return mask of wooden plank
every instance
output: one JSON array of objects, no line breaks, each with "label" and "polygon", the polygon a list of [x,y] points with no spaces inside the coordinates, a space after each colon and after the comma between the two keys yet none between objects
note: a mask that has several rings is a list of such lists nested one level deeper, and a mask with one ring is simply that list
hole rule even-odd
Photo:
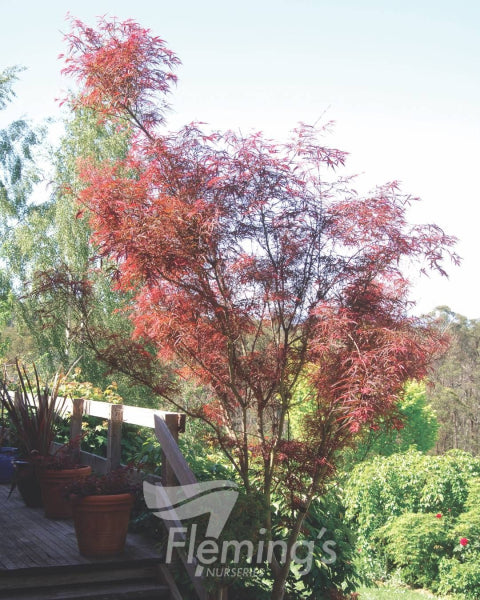
[{"label": "wooden plank", "polygon": [[161,578],[167,585],[170,591],[171,600],[184,600],[182,597],[174,579],[174,578],[167,565],[161,563],[158,568],[160,572]]},{"label": "wooden plank", "polygon": [[[177,480],[175,470],[167,459],[162,447],[162,478],[165,486],[173,486],[177,484]],[[177,446],[178,445],[179,433],[179,413],[164,413],[161,417],[165,422]]]},{"label": "wooden plank", "polygon": [[[188,557],[183,549],[178,548],[177,553],[181,560],[186,570],[200,600],[207,600],[208,596],[207,592],[204,586],[202,577],[196,576],[196,568],[197,564],[195,558],[192,563],[188,561]],[[167,531],[175,527],[178,538],[184,541],[186,540],[185,535],[179,532],[183,525],[178,517],[164,522]],[[158,493],[162,500],[162,505],[167,506],[170,504],[162,485],[158,483]],[[171,506],[170,511],[175,516],[177,511]]]},{"label": "wooden plank", "polygon": [[84,405],[84,414],[97,417],[108,420],[110,417],[110,407],[112,406],[110,403],[90,400],[85,400]]},{"label": "wooden plank", "polygon": [[107,473],[121,466],[121,445],[123,416],[123,405],[110,405],[110,416],[108,429],[107,446]]},{"label": "wooden plank", "polygon": [[[92,584],[85,583],[80,586],[59,586],[58,588],[50,586],[36,591],[32,590],[28,591],[15,591],[15,600],[85,600],[89,599],[94,600],[114,600],[127,599],[131,600],[134,598],[149,600],[153,598],[165,600],[169,598],[168,592],[168,588],[157,583],[135,581],[137,582],[125,582],[117,583],[113,582],[100,584],[96,583]],[[7,600],[13,600],[5,596],[0,592],[0,598],[4,598]]]},{"label": "wooden plank", "polygon": [[[165,421],[158,413],[155,417],[155,433],[164,453],[178,480],[181,485],[198,484],[196,477],[188,465]],[[184,552],[178,552],[198,596],[202,600],[207,600],[207,593],[203,583],[203,579],[195,574],[195,564],[188,561]],[[177,519],[170,521],[164,521],[168,530],[172,527],[178,528],[182,526],[181,521]],[[164,494],[162,486],[159,484],[159,493]]]},{"label": "wooden plank", "polygon": [[24,572],[1,579],[1,589],[4,590],[36,588],[51,585],[54,578],[55,585],[75,584],[88,582],[95,583],[141,579],[145,580],[156,578],[157,565],[153,565],[125,566],[121,568],[115,567],[111,567],[107,564],[103,569],[84,569],[80,570],[64,569],[57,569],[53,574],[51,571],[38,573],[34,572],[27,574]]},{"label": "wooden plank", "polygon": [[[180,422],[184,428],[185,418],[184,413],[174,413],[170,411],[165,411],[127,405],[122,405],[124,413],[123,422],[154,429],[154,418],[155,414],[163,415],[174,414],[178,414]],[[109,419],[109,407],[113,405],[105,402],[90,400],[84,400],[84,414],[105,419]],[[71,402],[67,404],[70,413],[72,411]]]},{"label": "wooden plank", "polygon": [[164,453],[178,480],[181,485],[193,484],[197,483],[195,476],[189,466],[179,448],[167,425],[160,415],[156,413],[155,418],[155,433]]},{"label": "wooden plank", "polygon": [[131,424],[145,427],[153,429],[154,427],[154,418],[155,410],[139,407],[124,405],[124,422]]},{"label": "wooden plank", "polygon": [[75,442],[77,445],[74,447],[73,452],[74,457],[78,462],[80,459],[80,447],[81,441],[80,437],[82,433],[82,425],[84,406],[84,399],[74,399],[73,402],[70,427],[70,440]]},{"label": "wooden plank", "polygon": [[[179,431],[181,433],[185,431],[186,414],[182,413],[152,409],[127,405],[122,405],[124,412],[124,422],[153,429],[154,427],[154,418],[155,414],[162,416],[174,415],[178,415]],[[59,397],[58,401],[62,409],[61,413],[65,415],[74,413],[74,407],[77,400],[83,400],[83,414],[92,416],[108,420],[110,417],[110,407],[113,405],[107,402],[84,399],[75,399]],[[31,401],[35,401],[34,397]]]}]

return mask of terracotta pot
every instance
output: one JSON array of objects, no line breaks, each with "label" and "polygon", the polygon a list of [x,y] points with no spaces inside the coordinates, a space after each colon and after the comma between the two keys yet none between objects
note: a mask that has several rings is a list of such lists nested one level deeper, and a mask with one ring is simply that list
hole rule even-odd
[{"label": "terracotta pot", "polygon": [[76,498],[72,500],[74,522],[79,550],[82,555],[90,557],[100,557],[113,556],[121,553],[124,549],[130,516],[134,500],[130,493],[99,496],[92,495],[81,498]]},{"label": "terracotta pot", "polygon": [[14,465],[16,473],[14,477],[14,481],[26,506],[32,508],[37,508],[43,506],[40,484],[37,475],[37,470],[35,466],[28,461],[20,460],[15,460]]},{"label": "terracotta pot", "polygon": [[46,517],[54,519],[63,519],[72,517],[72,505],[69,499],[64,496],[64,488],[75,481],[82,480],[91,474],[91,466],[80,466],[73,469],[54,470],[52,469],[43,469],[40,473],[40,483],[43,502]]}]

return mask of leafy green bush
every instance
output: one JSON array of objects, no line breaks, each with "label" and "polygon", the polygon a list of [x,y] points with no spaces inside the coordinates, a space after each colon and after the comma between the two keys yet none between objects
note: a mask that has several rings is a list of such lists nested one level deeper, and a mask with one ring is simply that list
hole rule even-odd
[{"label": "leafy green bush", "polygon": [[[88,415],[84,415],[82,419],[82,435],[81,450],[88,452],[104,457],[106,456],[108,432],[108,420]],[[143,445],[152,434],[148,428],[140,427],[135,425],[124,423],[122,427],[121,454],[122,463],[127,464],[131,462],[136,462]],[[61,420],[56,441],[60,443],[68,443],[70,436],[70,417]]]},{"label": "leafy green bush", "polygon": [[462,451],[451,451],[442,456],[427,456],[412,450],[406,453],[383,458],[377,457],[354,468],[346,486],[345,500],[347,519],[357,531],[359,553],[356,560],[357,566],[371,581],[386,578],[396,570],[406,584],[468,594],[474,584],[476,571],[472,565],[480,561],[480,460]]},{"label": "leafy green bush", "polygon": [[346,485],[345,500],[347,519],[354,524],[361,538],[368,539],[375,530],[384,525],[391,519],[407,512],[440,512],[445,515],[457,516],[463,511],[468,495],[468,483],[472,478],[480,476],[480,460],[462,451],[451,451],[441,456],[427,456],[413,449],[405,453],[393,455],[389,457],[376,457],[355,467]]},{"label": "leafy green bush", "polygon": [[465,507],[469,510],[474,510],[480,506],[480,477],[475,477],[469,480],[469,486],[467,501],[466,500]]},{"label": "leafy green bush", "polygon": [[441,560],[439,568],[439,592],[444,593],[456,593],[469,600],[478,600],[480,592],[480,479],[476,478],[470,481],[468,498],[465,504],[467,511],[459,516],[450,532],[450,540],[453,547],[452,556]]},{"label": "leafy green bush", "polygon": [[384,525],[388,519],[398,516],[405,512],[418,512],[420,494],[426,480],[422,473],[423,455],[415,451],[411,451],[404,454],[394,455],[388,458],[376,457],[355,467],[346,485],[345,494],[346,516],[347,520],[354,524],[362,541],[369,539],[373,532]]},{"label": "leafy green bush", "polygon": [[462,562],[455,558],[445,558],[440,563],[439,567],[440,583],[438,589],[439,593],[446,594],[454,593],[467,600],[478,600],[480,591],[480,563],[479,559]]},{"label": "leafy green bush", "polygon": [[373,537],[381,554],[385,557],[387,571],[399,570],[401,579],[409,585],[434,589],[436,585],[440,560],[452,551],[448,533],[452,522],[452,518],[444,518],[431,513],[405,513],[391,521],[377,531]]},{"label": "leafy green bush", "polygon": [[[226,463],[225,457],[214,448],[204,443],[197,430],[196,424],[189,424],[185,434],[181,435],[178,443],[183,455],[198,481],[217,480],[235,480],[236,476],[232,466]],[[151,430],[139,439],[139,444],[134,455],[134,462],[142,464],[144,471],[160,476],[161,474],[162,451],[155,434]]]}]

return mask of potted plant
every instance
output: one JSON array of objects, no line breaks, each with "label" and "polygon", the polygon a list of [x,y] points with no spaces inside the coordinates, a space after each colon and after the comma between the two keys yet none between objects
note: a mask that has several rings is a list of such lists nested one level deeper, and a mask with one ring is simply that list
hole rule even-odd
[{"label": "potted plant", "polygon": [[91,474],[91,467],[79,464],[77,457],[79,453],[80,437],[63,445],[52,455],[37,457],[38,470],[42,499],[46,517],[53,519],[63,519],[72,517],[72,504],[65,496],[64,491],[66,487],[76,481],[80,481]]},{"label": "potted plant", "polygon": [[41,463],[40,457],[48,457],[56,433],[56,429],[59,418],[64,406],[64,399],[59,397],[58,390],[63,376],[57,373],[51,386],[42,385],[35,365],[33,365],[33,375],[29,376],[25,367],[16,361],[16,377],[12,378],[8,377],[6,367],[0,382],[0,402],[17,437],[23,459],[15,461],[16,473],[14,483],[18,488],[27,506],[37,507],[42,505],[41,493],[38,475],[39,468]]},{"label": "potted plant", "polygon": [[88,557],[103,557],[114,556],[123,552],[132,508],[134,504],[135,495],[140,489],[137,472],[131,467],[122,467],[104,475],[91,475],[82,480],[78,480],[68,486],[65,493],[72,503],[73,516],[78,546],[81,554]]}]

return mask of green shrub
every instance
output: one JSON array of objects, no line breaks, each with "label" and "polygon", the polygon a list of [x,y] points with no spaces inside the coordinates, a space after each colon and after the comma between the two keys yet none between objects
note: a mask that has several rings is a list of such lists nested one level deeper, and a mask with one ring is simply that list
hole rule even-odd
[{"label": "green shrub", "polygon": [[453,516],[458,516],[465,508],[469,491],[470,482],[473,477],[480,475],[480,461],[464,451],[452,450],[443,455],[434,457],[426,456],[424,463],[426,482],[422,490],[420,500],[420,508],[421,512],[438,511],[447,512]]},{"label": "green shrub", "polygon": [[480,479],[476,478],[470,481],[468,497],[465,506],[468,510],[460,515],[449,533],[453,549],[452,556],[441,561],[439,569],[439,576],[440,580],[439,589],[440,593],[455,593],[468,600],[477,600],[480,596]]},{"label": "green shrub", "polygon": [[[431,541],[439,525],[450,525],[443,538],[439,540],[439,551],[432,555],[426,580],[438,581],[438,562],[444,555],[440,549],[448,547],[454,557],[460,536],[480,540],[478,509],[480,502],[480,460],[462,451],[452,451],[440,456],[427,456],[413,450],[409,452],[388,457],[377,457],[355,467],[347,481],[345,495],[346,519],[356,531],[358,536],[357,568],[371,581],[384,579],[395,566],[401,569],[403,575],[410,582],[414,583],[415,575],[408,572],[407,555],[412,552],[417,556],[423,556],[423,541]],[[421,538],[416,539],[416,533],[412,532],[405,543],[390,532],[404,523],[399,517],[412,514],[418,515],[419,525],[429,523]],[[428,519],[438,513],[444,517],[433,525]],[[390,544],[387,551],[382,551],[382,544],[388,538]],[[426,522],[421,520],[424,515],[428,515]],[[468,548],[474,550],[473,540]],[[379,535],[384,537],[381,544]]]},{"label": "green shrub", "polygon": [[470,479],[480,476],[480,460],[462,451],[452,451],[440,456],[426,456],[414,450],[388,457],[377,457],[354,468],[346,487],[345,499],[347,519],[354,523],[361,537],[367,540],[375,530],[384,525],[391,519],[406,512],[439,512],[445,515],[457,516],[463,511],[467,500]]},{"label": "green shrub", "polygon": [[442,558],[450,554],[452,548],[452,544],[449,538],[449,532],[452,522],[450,518],[438,518],[434,513],[406,513],[391,521],[375,533],[374,539],[378,545],[379,551],[384,555],[388,571],[399,570],[400,576],[404,583],[418,587],[427,587],[434,590],[437,586],[439,563]]},{"label": "green shrub", "polygon": [[439,593],[444,594],[456,593],[467,600],[478,600],[480,592],[480,563],[479,559],[462,562],[456,558],[445,558],[440,562],[439,569],[440,583],[438,589]]},{"label": "green shrub", "polygon": [[387,458],[381,457],[376,457],[355,467],[347,482],[345,496],[346,518],[354,523],[361,537],[368,539],[375,530],[384,525],[388,519],[400,515],[405,512],[418,512],[421,491],[426,481],[423,472],[424,455],[412,450],[404,454],[393,455]]},{"label": "green shrub", "polygon": [[480,477],[477,477],[470,479],[469,483],[468,496],[466,501],[465,506],[468,510],[474,510],[480,506]]},{"label": "green shrub", "polygon": [[478,551],[480,558],[480,507],[477,507],[469,511],[460,515],[451,531],[451,539],[456,545],[460,539],[464,538],[469,540],[468,549],[470,551]]}]

